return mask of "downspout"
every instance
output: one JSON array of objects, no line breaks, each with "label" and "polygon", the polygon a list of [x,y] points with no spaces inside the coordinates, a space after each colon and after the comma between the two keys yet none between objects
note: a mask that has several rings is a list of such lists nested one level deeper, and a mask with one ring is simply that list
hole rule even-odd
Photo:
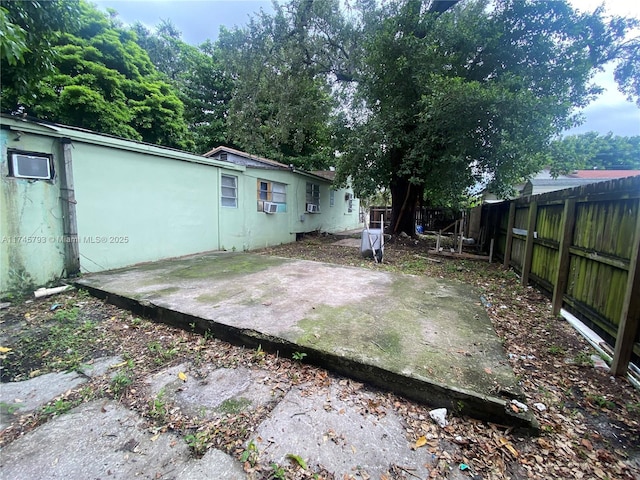
[{"label": "downspout", "polygon": [[70,138],[61,138],[60,142],[62,146],[63,154],[63,160],[61,163],[61,185],[60,190],[63,218],[63,232],[64,238],[65,260],[64,264],[67,276],[74,276],[80,274],[80,261],[76,209],[72,160],[72,144]]}]

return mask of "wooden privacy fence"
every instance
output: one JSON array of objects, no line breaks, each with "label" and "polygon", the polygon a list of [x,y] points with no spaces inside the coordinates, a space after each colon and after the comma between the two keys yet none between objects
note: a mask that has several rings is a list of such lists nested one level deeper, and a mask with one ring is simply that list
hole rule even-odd
[{"label": "wooden privacy fence", "polygon": [[557,314],[564,307],[615,343],[611,372],[616,375],[624,375],[633,354],[640,356],[640,273],[638,258],[640,246],[640,176],[591,184],[575,188],[483,206],[482,221],[488,239],[494,238],[496,256],[503,259],[504,267],[512,267],[521,274],[521,283],[526,286],[530,281],[552,294],[553,313]]}]

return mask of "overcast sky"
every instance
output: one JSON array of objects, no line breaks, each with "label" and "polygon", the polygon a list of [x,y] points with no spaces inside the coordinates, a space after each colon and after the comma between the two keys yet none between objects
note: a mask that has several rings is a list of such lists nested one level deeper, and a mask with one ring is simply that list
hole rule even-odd
[{"label": "overcast sky", "polygon": [[[208,39],[215,40],[221,25],[230,28],[247,24],[250,17],[261,10],[272,12],[271,0],[92,0],[103,10],[109,7],[118,11],[120,19],[125,23],[132,24],[138,21],[152,28],[162,20],[169,19],[182,33],[183,40],[196,46]],[[640,109],[617,91],[611,68],[596,77],[596,83],[605,88],[605,92],[583,112],[587,120],[583,125],[567,133],[583,133],[589,131],[596,131],[604,135],[611,131],[614,135],[627,136],[640,135]],[[640,18],[640,2],[636,0],[604,0],[605,5],[609,13]],[[591,11],[601,4],[602,0],[571,0],[577,8]]]}]

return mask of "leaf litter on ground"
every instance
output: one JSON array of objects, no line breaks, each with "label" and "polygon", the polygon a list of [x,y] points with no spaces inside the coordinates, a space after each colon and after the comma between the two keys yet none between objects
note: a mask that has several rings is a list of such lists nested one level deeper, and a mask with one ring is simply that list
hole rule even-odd
[{"label": "leaf litter on ground", "polygon": [[[305,385],[307,395],[333,384],[340,386],[340,397],[354,399],[362,414],[382,416],[393,410],[404,420],[407,446],[428,451],[432,458],[430,478],[446,478],[465,465],[464,475],[487,479],[607,478],[640,479],[640,393],[623,378],[612,378],[604,369],[596,369],[587,361],[581,361],[596,352],[562,319],[552,315],[548,298],[534,288],[520,286],[516,274],[485,262],[444,258],[428,261],[428,242],[409,238],[387,242],[382,265],[362,258],[358,250],[335,246],[333,237],[317,235],[292,244],[265,249],[259,253],[413,274],[455,279],[475,286],[499,337],[503,339],[505,352],[525,394],[527,405],[542,404],[544,409],[532,408],[541,427],[541,436],[526,436],[507,427],[449,414],[447,427],[440,428],[429,417],[430,407],[370,387],[304,363],[227,344],[217,339],[142,319],[80,292],[67,292],[55,298],[17,303],[0,312],[0,323],[5,332],[1,360],[3,381],[16,381],[53,371],[68,360],[62,352],[33,351],[33,343],[56,325],[55,312],[76,309],[77,319],[93,329],[91,350],[78,353],[83,363],[107,355],[120,355],[124,360],[117,369],[127,380],[119,390],[107,374],[55,399],[48,408],[20,417],[0,434],[0,448],[48,420],[56,400],[70,406],[98,398],[113,398],[144,416],[154,435],[169,430],[183,435],[197,457],[213,447],[244,461],[249,478],[328,479],[370,477],[365,471],[337,476],[293,454],[283,466],[261,461],[259,451],[246,453],[249,436],[283,396],[296,386]],[[268,371],[263,381],[273,389],[274,401],[255,410],[226,413],[203,423],[166,404],[163,416],[150,409],[150,399],[143,383],[147,376],[188,360],[194,371],[177,373],[183,383],[198,376],[198,365],[231,368],[245,367]],[[407,466],[391,465],[382,478],[395,479],[416,477]],[[342,441],[334,431],[323,434],[336,444]],[[52,303],[63,305],[52,311]]]}]

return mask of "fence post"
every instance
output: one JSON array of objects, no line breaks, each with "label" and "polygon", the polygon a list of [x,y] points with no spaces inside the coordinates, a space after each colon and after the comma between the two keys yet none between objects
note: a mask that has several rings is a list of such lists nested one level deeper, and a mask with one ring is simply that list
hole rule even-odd
[{"label": "fence post", "polygon": [[[516,205],[515,201],[511,201],[509,209],[508,225],[507,226],[505,250],[504,254],[503,263],[503,268],[509,268],[510,262],[513,239],[513,230],[515,222]],[[497,227],[497,221],[496,224]]]},{"label": "fence post", "polygon": [[561,311],[563,300],[563,296],[566,291],[569,271],[570,260],[569,249],[572,244],[573,238],[573,232],[575,224],[575,210],[576,200],[573,198],[565,200],[560,234],[561,234],[559,245],[557,268],[554,285],[552,304],[552,311],[553,315],[557,315]]},{"label": "fence post", "polygon": [[531,201],[529,204],[529,209],[525,250],[523,261],[521,279],[521,283],[523,286],[527,286],[532,263],[532,257],[534,242],[534,236],[537,217],[537,201]]},{"label": "fence post", "polygon": [[612,375],[619,376],[625,374],[633,351],[633,346],[638,328],[640,323],[640,265],[639,261],[640,239],[640,201],[638,201],[636,212],[636,223],[628,275],[624,301],[617,334],[611,370]]}]

